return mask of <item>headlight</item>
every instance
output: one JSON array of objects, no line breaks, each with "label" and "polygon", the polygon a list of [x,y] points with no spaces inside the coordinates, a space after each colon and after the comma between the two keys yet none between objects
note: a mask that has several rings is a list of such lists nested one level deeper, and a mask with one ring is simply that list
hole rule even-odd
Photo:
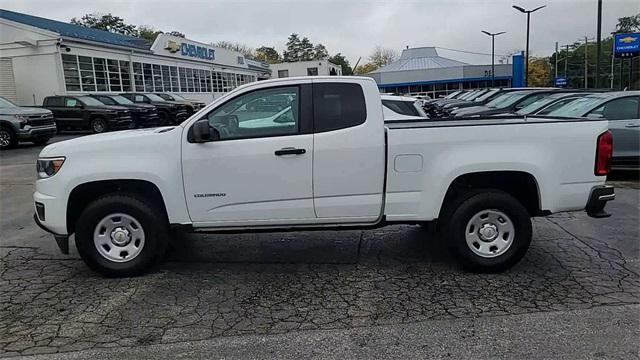
[{"label": "headlight", "polygon": [[37,160],[37,175],[39,179],[45,179],[53,176],[58,173],[60,169],[65,161],[65,157],[56,157],[54,158],[41,158]]},{"label": "headlight", "polygon": [[28,124],[28,117],[21,115],[15,114],[17,115],[13,115],[15,119],[19,121],[21,129],[25,124]]}]

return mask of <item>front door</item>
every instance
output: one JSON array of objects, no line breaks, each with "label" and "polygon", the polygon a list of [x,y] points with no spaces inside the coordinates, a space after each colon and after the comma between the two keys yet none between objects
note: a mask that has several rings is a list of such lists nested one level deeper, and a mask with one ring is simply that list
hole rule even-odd
[{"label": "front door", "polygon": [[309,126],[310,119],[300,114],[301,91],[304,85],[261,89],[243,93],[231,99],[205,115],[210,125],[220,133],[220,140],[204,143],[191,143],[185,140],[183,147],[183,173],[188,210],[194,225],[198,227],[216,226],[275,225],[282,223],[307,223],[316,219],[313,205],[312,178],[313,135]]}]

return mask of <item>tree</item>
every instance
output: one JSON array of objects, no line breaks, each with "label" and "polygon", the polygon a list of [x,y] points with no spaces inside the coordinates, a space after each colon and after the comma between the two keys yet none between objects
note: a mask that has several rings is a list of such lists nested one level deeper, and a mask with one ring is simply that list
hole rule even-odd
[{"label": "tree", "polygon": [[300,61],[307,61],[314,60],[314,47],[307,37],[305,37],[301,40],[300,45]]},{"label": "tree", "polygon": [[377,68],[382,67],[391,63],[398,58],[398,54],[395,50],[387,48],[383,48],[377,45],[373,52],[369,57],[369,62],[377,66]]},{"label": "tree", "polygon": [[329,54],[326,48],[323,44],[318,44],[314,46],[313,51],[313,60],[320,60],[325,59],[329,57]]},{"label": "tree", "polygon": [[283,53],[283,60],[286,62],[291,62],[300,61],[301,55],[301,41],[298,34],[294,33],[289,36],[286,46],[286,50]]},{"label": "tree", "polygon": [[255,49],[255,58],[265,62],[271,64],[282,62],[282,58],[275,48],[264,46]]},{"label": "tree", "polygon": [[79,19],[75,18],[75,17],[71,19],[71,23],[74,24],[107,31],[131,36],[137,36],[136,26],[125,23],[123,19],[110,13],[108,14],[102,14],[94,13],[92,14],[86,14]]},{"label": "tree", "polygon": [[136,34],[137,37],[146,39],[147,40],[151,42],[155,41],[158,35],[162,33],[162,31],[156,29],[150,26],[143,25],[139,25],[137,29]]},{"label": "tree", "polygon": [[355,70],[354,69],[354,74],[366,74],[378,69],[379,67],[378,65],[371,63],[367,63],[362,65],[357,66]]},{"label": "tree", "polygon": [[616,32],[620,33],[624,33],[640,31],[640,14],[635,14],[637,15],[627,17],[623,17],[618,19],[618,23],[616,26]]},{"label": "tree", "polygon": [[340,53],[338,53],[328,59],[330,62],[341,66],[342,70],[342,75],[352,75],[353,71],[350,65],[348,59]]},{"label": "tree", "polygon": [[178,31],[171,31],[167,33],[169,35],[182,38],[185,38],[185,34],[182,33]]},{"label": "tree", "polygon": [[255,55],[252,48],[244,44],[237,43],[226,41],[220,41],[211,45],[213,46],[239,52],[246,58],[254,59]]},{"label": "tree", "polygon": [[528,80],[528,86],[535,87],[540,87],[551,86],[551,66],[548,58],[544,57],[530,57],[529,62],[528,71],[529,75]]}]

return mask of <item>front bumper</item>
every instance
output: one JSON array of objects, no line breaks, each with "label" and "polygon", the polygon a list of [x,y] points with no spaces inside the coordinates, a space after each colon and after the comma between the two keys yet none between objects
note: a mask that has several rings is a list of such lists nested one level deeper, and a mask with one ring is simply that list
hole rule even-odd
[{"label": "front bumper", "polygon": [[61,235],[54,232],[43,225],[40,220],[37,213],[33,214],[34,220],[39,227],[45,231],[51,233],[54,237],[59,248],[63,254],[69,254],[69,235]]},{"label": "front bumper", "polygon": [[601,185],[593,188],[591,192],[590,196],[585,209],[588,215],[595,218],[601,218],[610,217],[611,215],[604,210],[607,202],[615,199],[614,187],[609,185]]},{"label": "front bumper", "polygon": [[132,128],[134,124],[132,119],[129,115],[129,117],[125,117],[113,118],[108,120],[108,125],[110,129],[118,130],[119,129],[128,129]]},{"label": "front bumper", "polygon": [[24,128],[17,131],[16,135],[19,141],[26,141],[45,138],[51,138],[56,134],[57,130],[55,123],[50,125]]}]

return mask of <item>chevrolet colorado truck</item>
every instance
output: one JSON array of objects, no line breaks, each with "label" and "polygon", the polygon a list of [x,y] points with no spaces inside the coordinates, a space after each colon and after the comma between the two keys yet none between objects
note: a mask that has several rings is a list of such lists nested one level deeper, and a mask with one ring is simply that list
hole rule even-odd
[{"label": "chevrolet colorado truck", "polygon": [[[443,240],[451,245],[464,268],[480,272],[500,272],[512,266],[524,256],[532,239],[531,218],[558,212],[584,210],[593,217],[606,217],[605,203],[615,197],[613,188],[605,184],[612,153],[612,138],[605,120],[526,117],[469,120],[384,122],[380,95],[373,79],[357,77],[312,77],[273,79],[243,85],[211,103],[178,126],[143,129],[87,136],[51,144],[42,150],[37,161],[36,191],[34,195],[35,221],[53,235],[63,252],[68,254],[69,238],[73,233],[79,254],[90,268],[107,276],[133,276],[144,272],[163,257],[172,229],[196,232],[236,232],[371,228],[394,224],[435,224]],[[289,100],[288,113],[273,117],[280,109],[257,109],[250,104],[278,95]]]}]

